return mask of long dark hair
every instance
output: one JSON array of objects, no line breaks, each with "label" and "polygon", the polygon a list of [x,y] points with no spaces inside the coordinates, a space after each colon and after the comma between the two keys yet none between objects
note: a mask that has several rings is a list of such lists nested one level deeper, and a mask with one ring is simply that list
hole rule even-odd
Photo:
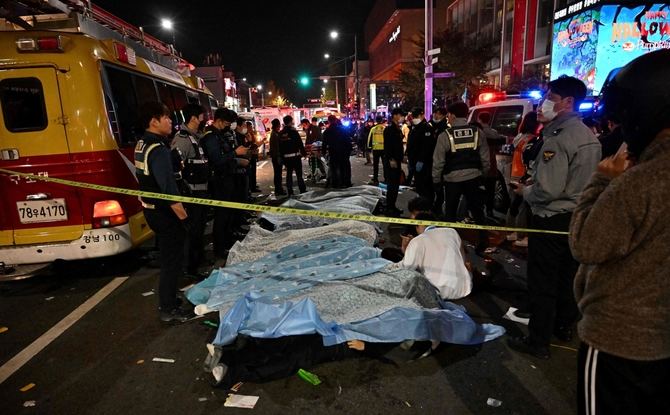
[{"label": "long dark hair", "polygon": [[533,111],[526,114],[523,118],[519,126],[518,132],[521,134],[528,134],[537,135],[540,125],[538,121],[536,112]]}]

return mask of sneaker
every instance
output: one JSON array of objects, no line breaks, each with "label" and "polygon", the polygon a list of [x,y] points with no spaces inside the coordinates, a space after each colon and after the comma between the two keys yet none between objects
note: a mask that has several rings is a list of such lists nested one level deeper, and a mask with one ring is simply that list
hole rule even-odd
[{"label": "sneaker", "polygon": [[524,239],[518,240],[513,243],[514,246],[519,247],[524,247],[524,248],[528,247],[528,239],[526,236]]},{"label": "sneaker", "polygon": [[537,346],[532,344],[528,336],[524,337],[517,337],[509,338],[507,341],[508,346],[512,349],[518,352],[522,353],[527,354],[540,359],[547,360],[550,358],[550,353],[548,348],[546,347]]},{"label": "sneaker", "polygon": [[519,309],[518,309],[513,312],[513,313],[516,317],[524,319],[529,319],[531,316],[531,312]]},{"label": "sneaker", "polygon": [[511,232],[513,233],[509,233],[506,237],[506,240],[509,241],[516,241],[518,240],[518,236],[517,232]]},{"label": "sneaker", "polygon": [[177,307],[172,310],[168,312],[160,311],[160,320],[164,323],[183,323],[196,316],[195,315],[192,310],[184,310]]}]

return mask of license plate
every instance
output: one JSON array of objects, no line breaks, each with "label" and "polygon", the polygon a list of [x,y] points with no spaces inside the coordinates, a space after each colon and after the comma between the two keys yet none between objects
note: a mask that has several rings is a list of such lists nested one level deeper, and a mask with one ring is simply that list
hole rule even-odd
[{"label": "license plate", "polygon": [[24,224],[46,222],[66,221],[68,219],[65,199],[56,199],[32,201],[25,201],[17,202],[17,209],[20,223]]}]

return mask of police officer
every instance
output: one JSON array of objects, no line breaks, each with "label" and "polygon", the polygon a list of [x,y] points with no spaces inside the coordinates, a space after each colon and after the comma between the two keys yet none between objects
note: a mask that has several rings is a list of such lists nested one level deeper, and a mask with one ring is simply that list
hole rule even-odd
[{"label": "police officer", "polygon": [[[177,151],[183,164],[181,175],[184,185],[182,193],[193,197],[202,198],[208,198],[208,184],[210,176],[210,170],[203,151],[199,143],[201,130],[204,125],[204,108],[197,104],[188,104],[181,110],[185,122],[181,125],[172,142],[172,149]],[[186,253],[186,270],[188,275],[198,278],[202,278],[206,275],[199,274],[198,270],[204,258],[204,233],[207,220],[208,206],[196,204],[185,204],[190,220],[190,231],[187,236]]]},{"label": "police officer", "polygon": [[432,125],[425,120],[423,108],[416,108],[411,111],[412,121],[412,125],[408,141],[407,148],[408,162],[414,163],[415,179],[417,193],[422,197],[433,202],[434,200],[434,194],[432,176],[433,155],[436,144],[436,137],[434,133]]},{"label": "police officer", "polygon": [[283,164],[281,158],[281,154],[279,150],[279,145],[280,139],[279,134],[281,130],[281,123],[279,119],[273,119],[271,123],[271,132],[269,140],[269,153],[271,158],[273,169],[273,175],[275,191],[275,195],[287,195],[283,188],[282,179],[282,172]]},{"label": "police officer", "polygon": [[402,169],[402,161],[404,157],[403,142],[403,134],[400,126],[405,114],[399,107],[392,110],[392,116],[390,125],[384,129],[383,134],[384,158],[387,174],[387,179],[386,216],[398,216],[403,212],[395,206],[398,194]]},{"label": "police officer", "polygon": [[[233,132],[236,127],[237,113],[225,108],[220,108],[215,111],[213,124],[207,127],[200,143],[208,160],[212,173],[209,186],[212,198],[216,200],[229,201],[235,201],[235,176],[240,169],[244,170],[248,164],[248,160],[241,158],[247,154],[247,149],[242,146],[236,146],[235,137]],[[228,250],[235,241],[234,236],[234,228],[235,212],[228,208],[216,207],[215,212],[213,230],[214,254],[221,258],[226,258]]]},{"label": "police officer", "polygon": [[300,193],[306,192],[306,187],[303,176],[302,165],[302,157],[306,157],[306,152],[301,137],[293,125],[293,119],[290,115],[283,118],[284,127],[279,134],[279,147],[280,153],[283,163],[286,167],[286,184],[289,197],[293,196],[293,173],[295,172]]},{"label": "police officer", "polygon": [[[458,207],[461,196],[465,196],[468,208],[477,224],[483,225],[485,221],[483,210],[483,197],[484,185],[482,177],[489,169],[489,150],[485,139],[480,129],[473,125],[469,125],[466,120],[469,110],[468,105],[460,101],[451,105],[448,110],[449,127],[439,134],[433,157],[433,182],[437,187],[444,183],[445,193],[445,217],[447,221],[456,221]],[[480,243],[484,242],[480,238]]]},{"label": "police officer", "polygon": [[[376,125],[371,128],[368,138],[368,147],[372,149],[373,157],[373,179],[367,184],[378,185],[379,181],[378,179],[379,173],[379,162],[382,158],[384,153],[384,130],[386,126],[386,120],[380,115],[375,118]],[[385,174],[385,182],[386,180],[386,172]]]},{"label": "police officer", "polygon": [[[437,142],[437,137],[448,128],[447,111],[443,106],[435,109],[432,115],[431,120],[429,123],[433,130],[433,140],[435,141],[435,145],[433,145],[433,152]],[[444,203],[444,184],[435,185],[432,170],[426,173],[431,177],[431,182],[435,196],[434,199],[434,203],[433,212],[439,217],[443,217],[444,213],[443,207]],[[433,153],[426,154],[426,156],[431,159],[431,168],[432,166],[432,161]]]},{"label": "police officer", "polygon": [[[235,137],[236,147],[243,146],[249,150],[243,157],[249,162],[244,169],[240,169],[240,174],[236,174],[236,192],[237,196],[236,201],[243,203],[245,203],[249,201],[251,197],[250,188],[249,170],[253,164],[251,161],[251,150],[247,138],[248,128],[245,121],[242,117],[238,117],[236,121],[236,127],[234,131]],[[243,211],[236,211],[238,217],[238,221]]]},{"label": "police officer", "polygon": [[[538,111],[538,120],[545,124],[543,135],[544,144],[537,157],[530,184],[513,184],[514,192],[522,196],[532,209],[531,228],[567,232],[578,198],[601,159],[601,146],[592,132],[581,120],[577,109],[586,94],[586,87],[582,81],[573,77],[563,76],[549,83],[549,88]],[[527,337],[508,339],[509,346],[518,351],[546,359],[550,357],[549,347],[552,333],[560,340],[570,341],[572,337],[572,327],[578,315],[572,288],[578,264],[571,254],[567,236],[539,233],[530,233],[528,243],[528,273],[527,282],[530,300],[530,312],[529,333]]]},{"label": "police officer", "polygon": [[[184,322],[193,316],[192,312],[180,309],[177,297],[177,286],[178,278],[182,273],[183,253],[184,255],[183,242],[189,225],[187,212],[182,203],[177,203],[150,198],[142,197],[141,201],[144,208],[144,214],[150,228],[155,232],[159,247],[161,263],[159,285],[159,301],[160,319],[164,322]],[[176,195],[180,194],[176,183],[168,137],[172,131],[172,122],[170,118],[170,112],[166,106],[157,102],[150,102],[143,105],[140,111],[140,122],[145,131],[143,137],[137,142],[134,153],[134,162],[140,190],[150,192]]]}]

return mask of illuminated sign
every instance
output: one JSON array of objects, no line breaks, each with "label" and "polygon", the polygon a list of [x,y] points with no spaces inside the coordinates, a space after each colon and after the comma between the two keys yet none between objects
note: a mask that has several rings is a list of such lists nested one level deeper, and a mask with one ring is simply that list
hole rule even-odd
[{"label": "illuminated sign", "polygon": [[369,84],[370,90],[370,107],[371,111],[374,111],[377,107],[376,85],[375,83],[374,83]]},{"label": "illuminated sign", "polygon": [[[574,76],[582,80],[593,95],[598,95],[610,72],[625,65],[632,60],[648,52],[660,49],[670,49],[670,11],[665,3],[651,4],[627,7],[623,3],[616,5],[603,5],[582,11],[572,16],[555,22],[553,36],[551,79],[555,79],[562,75]],[[591,0],[590,4],[599,2]]]},{"label": "illuminated sign", "polygon": [[388,43],[391,43],[396,41],[400,33],[400,26],[398,26],[394,32],[391,35]]},{"label": "illuminated sign", "polygon": [[588,8],[597,4],[602,0],[581,0],[555,12],[554,16],[554,20],[558,20],[566,17],[566,16],[574,14],[579,12],[586,8]]}]

